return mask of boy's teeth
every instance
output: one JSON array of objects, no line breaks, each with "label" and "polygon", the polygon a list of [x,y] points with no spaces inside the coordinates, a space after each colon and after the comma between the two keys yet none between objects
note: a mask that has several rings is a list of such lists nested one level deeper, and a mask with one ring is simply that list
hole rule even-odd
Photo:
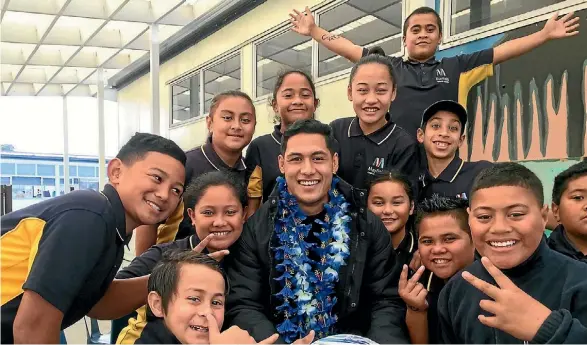
[{"label": "boy's teeth", "polygon": [[228,234],[230,232],[226,231],[224,232],[217,232],[211,233],[215,236],[224,236]]},{"label": "boy's teeth", "polygon": [[510,241],[504,241],[500,242],[496,241],[490,241],[489,244],[493,247],[509,247],[514,245],[517,241],[512,240]]},{"label": "boy's teeth", "polygon": [[150,208],[152,208],[157,211],[160,212],[161,210],[157,205],[149,201],[146,202],[152,207]]},{"label": "boy's teeth", "polygon": [[208,328],[206,327],[194,326],[190,326],[190,328],[196,331],[207,333],[208,332]]},{"label": "boy's teeth", "polygon": [[305,186],[310,186],[315,185],[319,182],[317,181],[300,181],[300,185],[301,184]]},{"label": "boy's teeth", "polygon": [[437,264],[443,264],[448,262],[448,260],[444,259],[434,259],[433,262]]}]

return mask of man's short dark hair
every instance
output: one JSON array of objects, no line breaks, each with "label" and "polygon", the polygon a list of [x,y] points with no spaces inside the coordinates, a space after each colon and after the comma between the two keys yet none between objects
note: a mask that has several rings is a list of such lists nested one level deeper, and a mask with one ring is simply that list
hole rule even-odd
[{"label": "man's short dark hair", "polygon": [[337,151],[337,142],[330,126],[314,119],[303,119],[295,122],[286,129],[283,135],[281,143],[281,154],[284,154],[287,148],[287,143],[291,137],[300,134],[318,134],[324,136],[327,147],[333,155]]},{"label": "man's short dark hair", "polygon": [[410,18],[414,15],[425,14],[431,14],[435,15],[440,34],[442,34],[443,31],[442,26],[442,21],[438,13],[433,9],[429,7],[423,6],[425,7],[420,7],[415,10],[405,19],[403,27],[403,36],[405,37],[407,33]]},{"label": "man's short dark hair", "polygon": [[528,190],[535,196],[537,202],[541,207],[544,203],[544,197],[543,186],[540,180],[535,173],[521,164],[510,162],[497,163],[481,171],[474,180],[471,190],[471,200],[476,191],[487,188],[505,186],[514,186],[524,188]]},{"label": "man's short dark hair", "polygon": [[554,180],[552,195],[552,200],[554,204],[559,205],[562,195],[568,187],[569,183],[574,180],[587,175],[587,161],[583,161],[573,165],[557,175]]},{"label": "man's short dark hair", "polygon": [[[228,281],[225,274],[220,266],[219,262],[207,255],[190,250],[169,250],[164,252],[162,260],[156,265],[151,274],[148,281],[148,292],[154,291],[161,296],[163,309],[166,314],[171,297],[177,292],[177,287],[179,279],[181,267],[188,264],[203,265],[221,274],[226,282]],[[227,282],[225,286],[228,288]],[[225,291],[228,292],[226,287]]]},{"label": "man's short dark hair", "polygon": [[443,215],[448,215],[455,219],[459,225],[459,229],[465,231],[470,237],[471,233],[468,221],[468,213],[467,211],[468,203],[466,199],[453,197],[439,196],[437,193],[428,198],[423,200],[417,207],[415,225],[416,223],[416,229],[419,229],[420,223],[427,217]]},{"label": "man's short dark hair", "polygon": [[142,159],[150,152],[156,152],[164,154],[176,159],[185,167],[186,161],[186,156],[184,151],[174,142],[158,135],[147,133],[135,133],[129,140],[119,151],[116,157],[122,161],[125,165],[130,165],[137,161]]}]

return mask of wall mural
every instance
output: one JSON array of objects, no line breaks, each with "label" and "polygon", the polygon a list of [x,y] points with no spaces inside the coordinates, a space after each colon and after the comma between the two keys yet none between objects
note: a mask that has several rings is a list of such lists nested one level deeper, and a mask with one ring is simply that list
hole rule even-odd
[{"label": "wall mural", "polygon": [[[560,159],[571,157],[583,157],[587,149],[587,137],[585,133],[587,114],[587,25],[582,24],[579,35],[569,38],[550,42],[521,57],[511,60],[495,67],[493,77],[487,79],[471,89],[467,103],[469,122],[467,133],[468,138],[460,151],[462,157],[474,161],[480,160],[499,161],[518,161]],[[530,34],[542,28],[545,22],[541,22],[514,30],[483,41],[494,46],[500,43]],[[474,47],[458,47],[460,52],[467,52],[481,48],[478,41]],[[575,13],[584,24],[587,17],[587,9]]]}]

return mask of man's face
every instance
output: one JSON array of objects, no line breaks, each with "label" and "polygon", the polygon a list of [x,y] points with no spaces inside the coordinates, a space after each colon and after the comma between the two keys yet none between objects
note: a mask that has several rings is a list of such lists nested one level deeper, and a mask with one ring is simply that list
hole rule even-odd
[{"label": "man's face", "polygon": [[157,152],[149,152],[142,158],[127,165],[117,159],[112,160],[108,167],[108,174],[110,182],[117,190],[126,212],[127,220],[131,220],[134,226],[158,224],[168,218],[178,205],[184,189],[185,169],[181,162],[170,156]]},{"label": "man's face", "polygon": [[568,182],[567,186],[562,195],[559,205],[553,204],[552,206],[554,215],[557,221],[563,225],[568,235],[572,238],[581,238],[584,242],[587,237],[587,176],[582,176],[577,178],[573,179]]},{"label": "man's face", "polygon": [[149,304],[155,316],[163,317],[166,326],[182,344],[209,344],[209,338],[207,314],[211,314],[217,320],[217,327],[221,329],[224,321],[225,303],[225,281],[220,273],[204,265],[192,264],[183,264],[180,269],[180,273],[175,294],[169,300],[166,313],[160,306],[161,301],[159,299],[159,307],[156,303],[156,297],[149,296]]},{"label": "man's face", "polygon": [[338,170],[338,158],[337,154],[332,155],[326,144],[326,140],[324,136],[320,134],[311,134],[301,133],[289,138],[286,150],[284,154],[279,156],[279,162],[280,170],[284,175],[289,192],[296,198],[300,207],[307,215],[311,215],[319,213],[322,209],[324,203],[328,202],[328,192],[331,186],[333,174]]},{"label": "man's face", "polygon": [[464,230],[456,219],[451,214],[439,214],[424,217],[418,226],[419,238],[419,243],[418,248],[422,261],[423,265],[441,279],[448,279],[474,261],[474,247],[470,235]]},{"label": "man's face", "polygon": [[547,207],[538,204],[536,197],[529,189],[517,186],[500,186],[481,189],[474,192],[470,201],[469,220],[474,245],[481,255],[488,257],[499,269],[509,269],[517,266],[526,260],[536,251],[542,238],[546,223],[548,212]]}]

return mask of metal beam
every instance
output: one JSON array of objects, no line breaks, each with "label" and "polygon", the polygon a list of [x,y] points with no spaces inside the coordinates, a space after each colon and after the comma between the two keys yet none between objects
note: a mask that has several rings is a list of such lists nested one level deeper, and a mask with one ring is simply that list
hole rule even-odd
[{"label": "metal beam", "polygon": [[7,10],[10,0],[4,0],[0,15],[0,22],[3,19],[4,15]]},{"label": "metal beam", "polygon": [[151,94],[151,133],[156,134],[160,134],[160,102],[159,79],[160,64],[159,63],[159,31],[158,24],[151,25],[150,52],[150,72]]},{"label": "metal beam", "polygon": [[104,106],[104,84],[103,69],[98,67],[97,74],[98,72],[97,81],[98,124],[98,151],[99,155],[98,159],[99,175],[99,185],[100,191],[104,189],[106,179],[105,162],[105,129]]}]

